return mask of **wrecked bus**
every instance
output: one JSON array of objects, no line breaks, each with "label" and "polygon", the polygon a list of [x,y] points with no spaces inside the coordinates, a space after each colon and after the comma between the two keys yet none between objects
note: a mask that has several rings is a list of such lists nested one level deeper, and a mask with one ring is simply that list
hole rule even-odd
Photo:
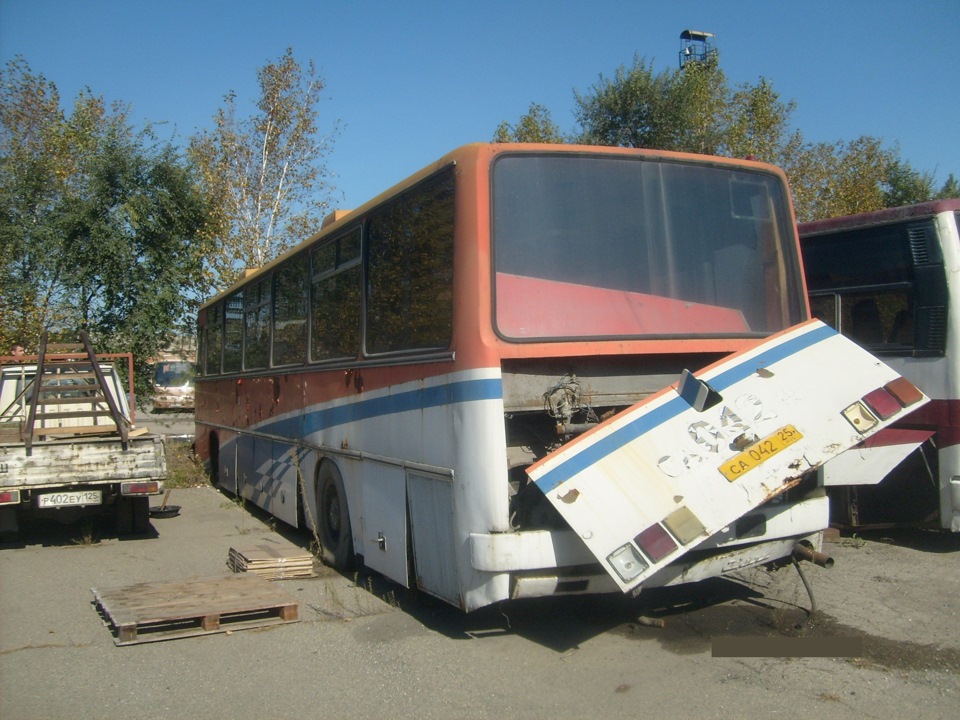
[{"label": "wrecked bus", "polygon": [[826,484],[838,483],[833,495],[833,521],[851,527],[900,525],[928,527],[960,532],[960,361],[960,199],[948,199],[799,224],[799,229],[811,307],[814,315],[849,337],[922,389],[932,400],[925,408],[883,433],[863,443],[824,469]]},{"label": "wrecked bus", "polygon": [[817,550],[830,509],[812,469],[927,400],[915,388],[846,338],[809,317],[793,212],[783,172],[756,162],[654,151],[561,145],[474,144],[460,148],[356,210],[331,216],[315,235],[206,303],[198,314],[200,351],[196,393],[196,447],[219,486],[314,534],[326,561],[340,570],[357,561],[404,586],[413,586],[468,611],[508,598],[623,591],[693,581],[790,556],[799,545]]}]

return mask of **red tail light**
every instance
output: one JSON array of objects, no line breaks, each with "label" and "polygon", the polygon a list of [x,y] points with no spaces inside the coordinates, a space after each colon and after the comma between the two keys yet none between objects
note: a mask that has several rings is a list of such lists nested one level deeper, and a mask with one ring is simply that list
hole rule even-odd
[{"label": "red tail light", "polygon": [[662,525],[656,523],[643,531],[633,540],[643,552],[653,561],[658,562],[664,558],[676,549],[677,545]]},{"label": "red tail light", "polygon": [[910,406],[921,400],[923,396],[922,392],[908,380],[903,377],[899,378],[887,384],[884,388],[888,392],[895,398],[901,406],[905,408]]},{"label": "red tail light", "polygon": [[160,490],[160,483],[157,481],[150,481],[146,482],[127,482],[121,484],[121,495],[144,495],[159,494]]},{"label": "red tail light", "polygon": [[864,396],[862,399],[866,404],[881,420],[885,420],[900,412],[902,407],[899,401],[889,392],[884,388],[878,388]]}]

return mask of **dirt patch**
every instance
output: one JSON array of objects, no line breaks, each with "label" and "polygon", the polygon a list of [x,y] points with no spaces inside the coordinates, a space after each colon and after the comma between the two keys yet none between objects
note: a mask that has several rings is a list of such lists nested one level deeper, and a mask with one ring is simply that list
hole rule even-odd
[{"label": "dirt patch", "polygon": [[[751,603],[736,600],[723,604],[695,609],[687,607],[683,612],[657,613],[646,615],[640,620],[625,623],[614,629],[613,633],[643,641],[652,641],[677,654],[697,654],[711,651],[714,637],[806,637],[856,640],[862,647],[862,654],[848,660],[859,666],[877,666],[892,670],[913,671],[934,671],[960,673],[960,650],[875,636],[840,622],[827,613],[819,612],[812,616],[800,609],[771,607],[763,603]],[[662,627],[651,627],[650,619],[663,623]]]},{"label": "dirt patch", "polygon": [[906,672],[936,671],[960,675],[960,577],[953,557],[960,551],[960,537],[955,534],[921,531],[897,531],[844,537],[824,549],[836,559],[836,567],[829,570],[803,564],[816,601],[812,602],[797,573],[790,566],[774,569],[755,568],[728,579],[711,579],[691,588],[665,588],[646,591],[638,596],[640,615],[617,626],[612,632],[641,641],[654,641],[675,654],[711,653],[714,638],[815,638],[843,640],[861,650],[847,661],[859,666]]}]

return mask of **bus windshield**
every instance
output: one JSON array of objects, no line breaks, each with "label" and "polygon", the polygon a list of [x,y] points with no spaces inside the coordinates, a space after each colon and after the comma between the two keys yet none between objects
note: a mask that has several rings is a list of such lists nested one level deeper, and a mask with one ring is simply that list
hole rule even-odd
[{"label": "bus windshield", "polygon": [[173,387],[188,387],[193,385],[194,378],[196,371],[195,364],[191,362],[181,361],[169,361],[157,363],[155,372],[155,386],[164,388]]},{"label": "bus windshield", "polygon": [[767,335],[803,321],[805,312],[795,237],[785,186],[777,176],[745,168],[695,164],[678,160],[572,155],[516,154],[502,155],[494,165],[492,225],[496,279],[496,321],[499,334],[509,340],[552,340],[592,338],[743,337]]}]

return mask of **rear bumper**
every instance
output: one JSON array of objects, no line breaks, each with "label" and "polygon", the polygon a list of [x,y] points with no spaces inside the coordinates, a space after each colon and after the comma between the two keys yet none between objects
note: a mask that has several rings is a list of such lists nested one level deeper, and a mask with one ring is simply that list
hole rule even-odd
[{"label": "rear bumper", "polygon": [[[789,557],[798,543],[805,540],[819,550],[821,532],[829,523],[829,500],[820,490],[808,497],[793,503],[771,504],[760,507],[697,546],[693,552],[679,558],[643,583],[643,587],[677,585],[719,576],[729,572]],[[619,587],[606,573],[577,535],[571,530],[470,535],[471,564],[476,571],[494,573],[509,573],[511,577],[511,596],[516,598],[560,594],[578,594],[616,591]]]}]

